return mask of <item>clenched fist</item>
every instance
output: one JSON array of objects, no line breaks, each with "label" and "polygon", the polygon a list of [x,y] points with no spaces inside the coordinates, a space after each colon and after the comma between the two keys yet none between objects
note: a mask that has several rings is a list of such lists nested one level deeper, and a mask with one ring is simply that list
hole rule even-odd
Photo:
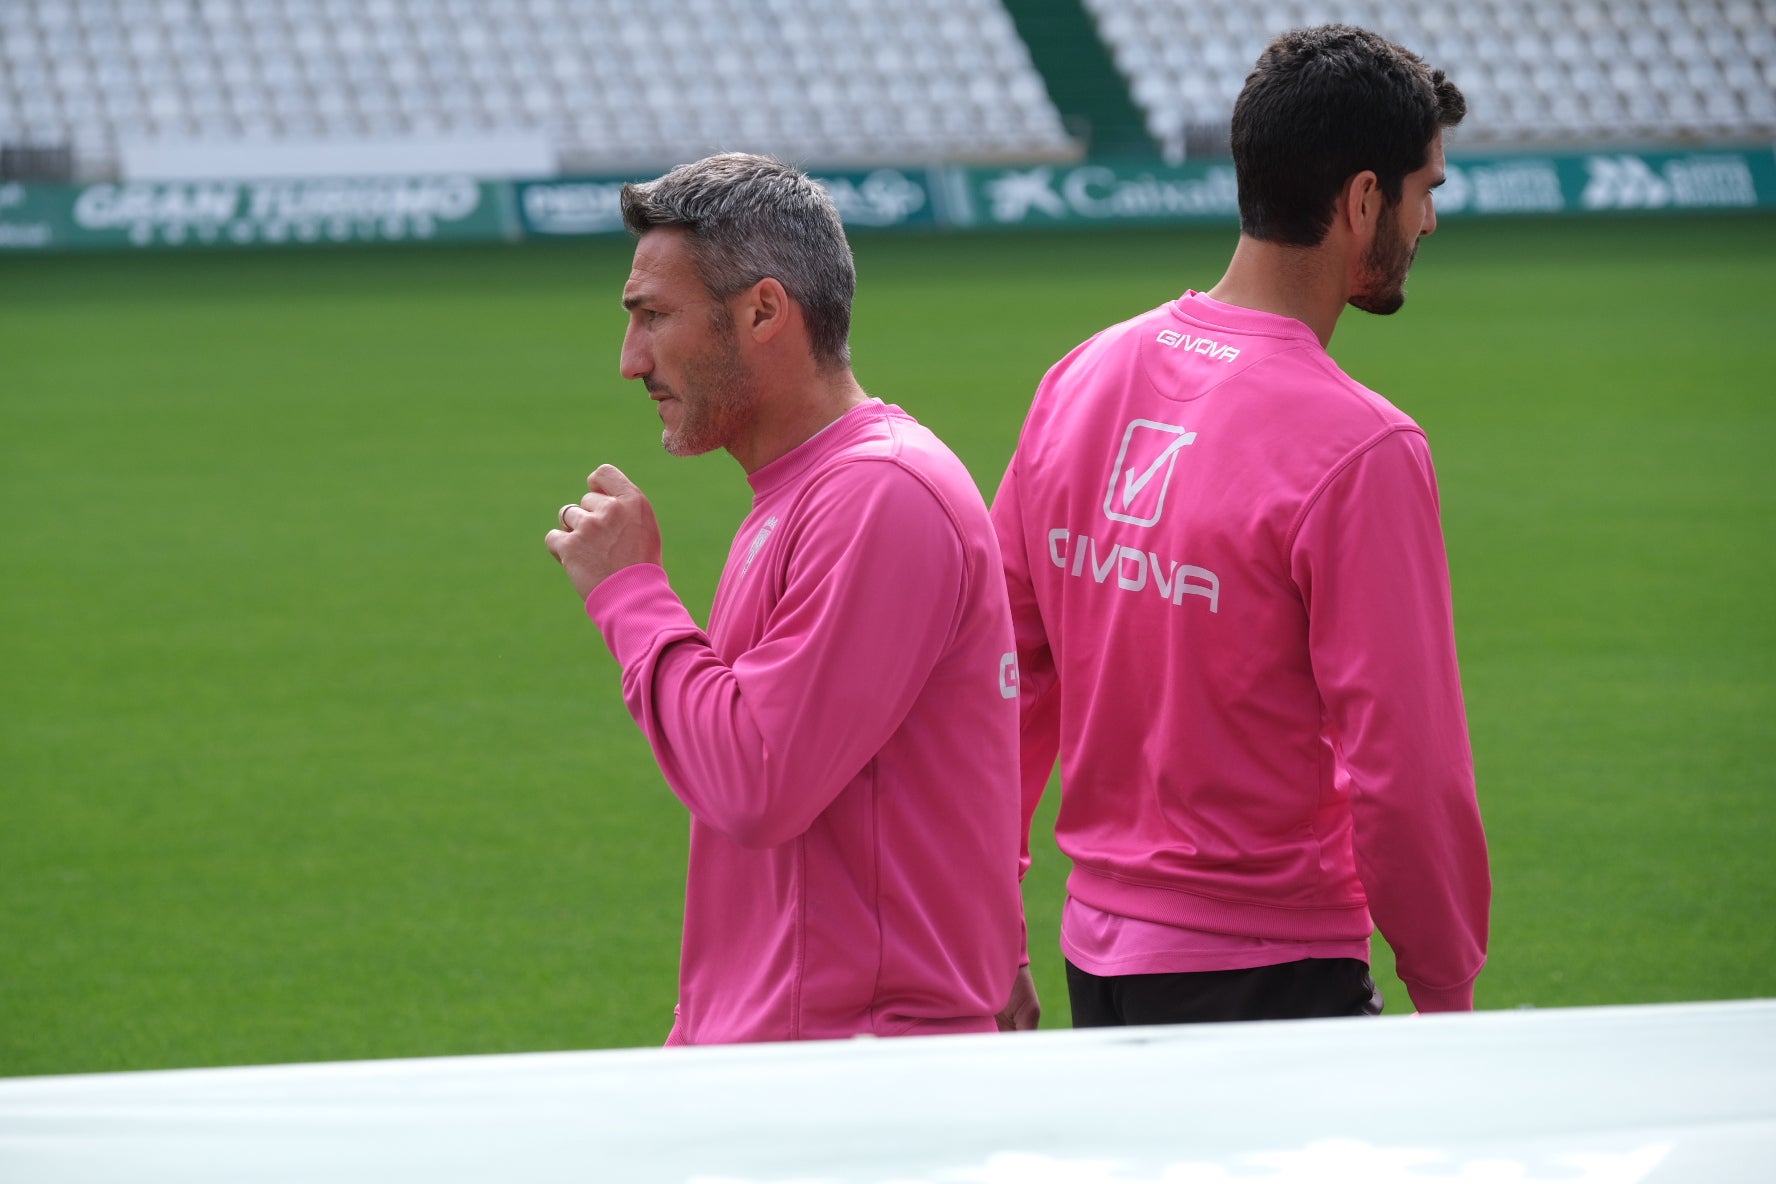
[{"label": "clenched fist", "polygon": [[562,528],[549,531],[544,541],[552,555],[561,563],[582,600],[603,580],[621,568],[641,563],[661,564],[661,536],[650,503],[640,489],[615,467],[606,463],[587,478],[588,492],[579,502],[562,506],[559,516]]}]

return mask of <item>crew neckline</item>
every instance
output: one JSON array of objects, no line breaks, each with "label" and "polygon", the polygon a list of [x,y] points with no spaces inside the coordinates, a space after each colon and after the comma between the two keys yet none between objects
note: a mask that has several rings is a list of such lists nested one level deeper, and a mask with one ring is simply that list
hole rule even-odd
[{"label": "crew neckline", "polygon": [[748,475],[747,479],[755,494],[761,494],[789,480],[826,451],[826,443],[843,433],[834,431],[842,425],[876,418],[877,414],[888,412],[892,408],[878,397],[873,396],[850,408],[786,453]]},{"label": "crew neckline", "polygon": [[1188,290],[1170,305],[1175,316],[1245,333],[1254,333],[1283,338],[1304,338],[1320,348],[1319,338],[1306,323],[1298,318],[1221,301],[1195,290]]}]

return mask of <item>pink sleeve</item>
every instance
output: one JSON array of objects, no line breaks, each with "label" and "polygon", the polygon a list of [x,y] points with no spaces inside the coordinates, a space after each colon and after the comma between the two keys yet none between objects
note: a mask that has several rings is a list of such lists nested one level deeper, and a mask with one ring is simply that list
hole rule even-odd
[{"label": "pink sleeve", "polygon": [[[962,601],[964,561],[956,526],[923,482],[890,461],[860,461],[836,467],[808,490],[782,542],[789,548],[786,583],[757,644],[726,665],[672,591],[661,568],[650,565],[622,569],[594,590],[586,605],[622,668],[625,701],[648,738],[668,784],[695,816],[746,847],[775,846],[802,834],[870,760],[904,719],[951,635]],[[761,564],[751,578],[768,578]]]},{"label": "pink sleeve", "polygon": [[1399,429],[1382,437],[1331,478],[1309,506],[1295,538],[1291,561],[1308,610],[1311,659],[1343,770],[1349,777],[1357,868],[1377,926],[1396,954],[1397,969],[1419,1011],[1467,1010],[1473,1007],[1473,983],[1486,958],[1491,888],[1455,647],[1451,596],[1431,456],[1420,432]]},{"label": "pink sleeve", "polygon": [[1029,837],[1033,816],[1048,783],[1059,752],[1060,722],[1057,673],[1045,626],[1033,587],[1026,531],[1018,488],[1017,459],[1014,455],[995,497],[991,512],[1001,551],[1017,649],[1020,691],[1020,767],[1023,834],[1020,861],[1020,879],[1030,866]]},{"label": "pink sleeve", "polygon": [[[1019,669],[1021,822],[1019,868],[1020,882],[1031,866],[1030,837],[1034,816],[1053,771],[1060,744],[1060,697],[1056,667],[1033,586],[1025,526],[1017,486],[1017,459],[1014,455],[995,496],[991,514],[1000,547],[1011,610]],[[1022,961],[1028,963],[1027,926]]]}]

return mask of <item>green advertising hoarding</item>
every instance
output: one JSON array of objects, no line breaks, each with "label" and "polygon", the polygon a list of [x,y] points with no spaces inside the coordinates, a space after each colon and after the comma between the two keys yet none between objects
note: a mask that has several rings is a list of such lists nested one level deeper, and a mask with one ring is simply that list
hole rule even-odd
[{"label": "green advertising hoarding", "polygon": [[515,231],[507,206],[507,186],[465,176],[107,183],[78,186],[0,185],[0,249],[120,249],[204,246],[289,245],[415,241],[468,241],[511,237]]},{"label": "green advertising hoarding", "polygon": [[1097,163],[1063,166],[970,170],[948,191],[953,198],[949,210],[953,224],[1004,227],[1107,224],[1132,222],[1227,221],[1238,219],[1237,188],[1232,164],[1221,162],[1172,166],[1151,164]]},{"label": "green advertising hoarding", "polygon": [[71,201],[63,187],[10,182],[0,185],[0,250],[46,250],[65,245],[56,229],[64,224]]},{"label": "green advertising hoarding", "polygon": [[1494,157],[1450,160],[1447,184],[1435,195],[1439,214],[1495,214],[1666,210],[1680,211],[1776,208],[1776,152],[1696,151],[1679,153],[1592,153],[1580,155]]},{"label": "green advertising hoarding", "polygon": [[[0,184],[0,251],[424,241],[463,241],[621,234],[620,187],[641,176],[570,177],[543,181],[481,181],[465,176],[133,183],[74,186]],[[850,229],[1030,228],[1123,224],[1236,223],[1237,181],[1231,163],[1217,160],[1168,165],[1157,162],[1096,162],[998,167],[815,171]],[[1776,208],[1776,152],[1762,148],[1683,151],[1453,156],[1436,200],[1440,217],[1543,215],[1638,211],[1688,212]]]},{"label": "green advertising hoarding", "polygon": [[[1721,150],[1685,152],[1635,152],[1534,155],[1455,156],[1448,160],[1446,184],[1436,193],[1439,216],[1582,213],[1637,210],[1685,211],[1776,208],[1776,151]],[[1109,162],[1062,166],[970,170],[952,192],[950,224],[1002,227],[1237,220],[1237,181],[1230,162],[1203,162],[1178,165]]]},{"label": "green advertising hoarding", "polygon": [[[641,176],[582,177],[516,183],[514,205],[525,236],[552,237],[621,233],[620,190],[626,182],[649,179]],[[810,175],[829,192],[846,226],[853,228],[893,228],[931,226],[937,224],[932,180],[927,171],[884,168],[863,172],[814,172]]]}]

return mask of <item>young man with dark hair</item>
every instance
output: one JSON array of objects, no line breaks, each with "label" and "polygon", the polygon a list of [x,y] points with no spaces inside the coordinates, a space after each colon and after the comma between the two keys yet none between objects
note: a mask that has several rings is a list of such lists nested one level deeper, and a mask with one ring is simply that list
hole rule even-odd
[{"label": "young man with dark hair", "polygon": [[[1221,282],[1102,332],[1062,359],[1042,381],[994,506],[1019,642],[1026,826],[1059,753],[1063,785],[1056,837],[1074,863],[1061,933],[1077,1026],[1376,1014],[1381,1004],[1368,973],[1370,933],[1379,926],[1419,1011],[1470,1009],[1487,942],[1490,882],[1456,658],[1451,597],[1431,458],[1422,430],[1406,415],[1344,374],[1325,351],[1345,304],[1384,315],[1399,309],[1417,242],[1436,228],[1432,191],[1444,178],[1443,132],[1466,114],[1460,91],[1411,53],[1361,29],[1332,25],[1279,35],[1262,53],[1235,107],[1232,133],[1243,233]],[[1030,1027],[1038,1006],[1026,967],[1002,1022]]]},{"label": "young man with dark hair", "polygon": [[670,786],[692,815],[675,1044],[991,1031],[1012,987],[1021,923],[1016,881],[1018,816],[1015,657],[998,550],[986,508],[966,468],[937,438],[899,409],[867,396],[851,372],[847,345],[855,271],[837,212],[826,192],[799,171],[766,157],[726,153],[623,190],[624,219],[639,241],[622,301],[629,314],[620,368],[657,402],[666,450],[683,456],[724,448],[743,466],[755,496],[734,540],[705,631],[692,620],[662,569],[660,533],[645,495],[614,467],[601,466],[546,540],[622,668],[623,693]]}]

